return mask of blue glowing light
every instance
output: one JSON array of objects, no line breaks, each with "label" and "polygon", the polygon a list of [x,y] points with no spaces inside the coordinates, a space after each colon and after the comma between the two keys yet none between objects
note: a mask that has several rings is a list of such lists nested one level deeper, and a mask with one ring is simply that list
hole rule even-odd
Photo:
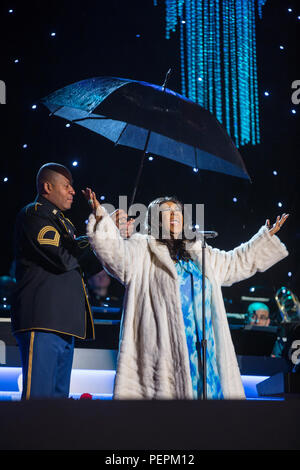
[{"label": "blue glowing light", "polygon": [[233,202],[237,202],[237,198],[235,197],[233,197]]},{"label": "blue glowing light", "polygon": [[267,92],[264,92],[265,97],[266,96],[269,96],[269,92],[265,91]]},{"label": "blue glowing light", "polygon": [[291,110],[292,114],[296,114],[296,110],[294,109]]},{"label": "blue glowing light", "polygon": [[277,174],[278,174],[276,170],[273,170],[273,175],[277,176]]},{"label": "blue glowing light", "polygon": [[234,140],[237,147],[250,143],[254,145],[260,142],[259,109],[256,55],[256,7],[260,19],[262,15],[262,8],[267,0],[213,0],[166,0],[166,40],[170,37],[179,24],[180,48],[181,80],[182,94],[213,113],[216,117],[225,127]]},{"label": "blue glowing light", "polygon": [[53,32],[51,34],[52,37],[56,36],[56,34],[57,33]]},{"label": "blue glowing light", "polygon": [[73,161],[72,163],[72,167],[73,165],[74,167],[78,166],[78,162],[77,161]]},{"label": "blue glowing light", "polygon": [[292,276],[292,272],[288,272],[288,277],[291,277]]},{"label": "blue glowing light", "polygon": [[105,200],[105,196],[103,194],[100,198],[100,200]]},{"label": "blue glowing light", "polygon": [[282,202],[278,202],[278,207],[282,207]]},{"label": "blue glowing light", "polygon": [[193,170],[196,174],[199,170],[198,168],[193,168]]},{"label": "blue glowing light", "polygon": [[37,105],[32,105],[32,109],[36,109],[37,107]]},{"label": "blue glowing light", "polygon": [[[115,370],[100,370],[78,369],[72,369],[70,391],[70,396],[74,398],[79,398],[84,393],[90,393],[94,399],[112,399],[113,395],[114,382],[115,378]],[[20,367],[0,367],[0,400],[20,400],[22,388],[22,371]],[[268,397],[261,398],[258,394],[256,386],[259,383],[268,378],[268,376],[260,376],[242,375],[241,377],[245,393],[247,399],[268,399]]]},{"label": "blue glowing light", "polygon": [[[7,176],[6,178],[5,176],[3,179],[4,182],[7,182],[8,180]],[[4,299],[3,298],[3,300],[4,300]]]}]

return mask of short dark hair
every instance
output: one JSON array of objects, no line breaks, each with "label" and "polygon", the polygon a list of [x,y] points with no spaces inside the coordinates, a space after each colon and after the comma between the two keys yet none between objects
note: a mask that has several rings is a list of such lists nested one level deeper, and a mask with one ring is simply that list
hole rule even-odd
[{"label": "short dark hair", "polygon": [[53,173],[58,173],[62,175],[68,179],[72,183],[73,178],[71,173],[69,169],[63,165],[56,163],[51,162],[43,165],[39,170],[36,177],[36,185],[37,191],[40,195],[43,191],[43,184],[46,182],[53,180]]}]

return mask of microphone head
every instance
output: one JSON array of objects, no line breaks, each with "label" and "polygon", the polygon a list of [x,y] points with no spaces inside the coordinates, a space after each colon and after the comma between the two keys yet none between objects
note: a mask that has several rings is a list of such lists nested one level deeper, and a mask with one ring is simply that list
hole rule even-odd
[{"label": "microphone head", "polygon": [[196,236],[200,238],[204,238],[207,239],[211,238],[216,238],[218,235],[219,234],[215,231],[201,231],[196,229],[195,232]]}]

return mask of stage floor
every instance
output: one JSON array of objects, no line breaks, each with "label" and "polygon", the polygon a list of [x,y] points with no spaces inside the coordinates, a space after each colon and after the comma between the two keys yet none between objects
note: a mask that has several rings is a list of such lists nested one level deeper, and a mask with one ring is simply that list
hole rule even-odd
[{"label": "stage floor", "polygon": [[300,420],[299,400],[277,401],[175,401],[133,401],[79,400],[65,399],[67,400],[33,400],[17,402],[0,402],[1,425],[0,430],[0,449],[5,450],[108,450],[114,451],[131,450],[221,450],[300,450],[299,424]]}]

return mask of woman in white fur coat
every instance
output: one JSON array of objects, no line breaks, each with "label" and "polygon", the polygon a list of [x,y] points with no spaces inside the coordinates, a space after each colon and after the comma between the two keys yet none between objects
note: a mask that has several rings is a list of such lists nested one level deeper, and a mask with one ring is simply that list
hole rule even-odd
[{"label": "woman in white fur coat", "polygon": [[[114,399],[192,399],[196,397],[192,371],[191,351],[187,335],[187,327],[183,313],[183,297],[178,267],[178,250],[175,258],[172,249],[172,242],[165,243],[148,234],[144,235],[136,233],[127,239],[122,238],[117,227],[108,213],[98,202],[94,193],[88,188],[83,193],[92,202],[93,210],[87,226],[87,234],[94,251],[108,272],[125,286],[124,307],[121,324],[118,360],[114,388]],[[247,242],[228,252],[207,246],[206,251],[206,280],[210,288],[210,311],[212,343],[213,351],[209,350],[208,341],[208,358],[214,358],[214,368],[208,363],[208,383],[210,373],[219,387],[217,396],[214,396],[214,388],[207,394],[208,398],[240,399],[245,398],[244,390],[225,310],[221,288],[253,276],[258,271],[264,271],[288,255],[286,248],[275,234],[289,216],[284,214],[272,227],[269,221]],[[183,229],[183,215],[176,200],[161,198],[159,204],[162,211],[161,225],[169,230],[173,240],[179,239]],[[179,258],[190,261],[201,277],[202,242],[198,241],[179,243]],[[200,373],[197,378],[198,386],[201,381]],[[201,391],[199,387],[197,399],[201,397]]]}]

